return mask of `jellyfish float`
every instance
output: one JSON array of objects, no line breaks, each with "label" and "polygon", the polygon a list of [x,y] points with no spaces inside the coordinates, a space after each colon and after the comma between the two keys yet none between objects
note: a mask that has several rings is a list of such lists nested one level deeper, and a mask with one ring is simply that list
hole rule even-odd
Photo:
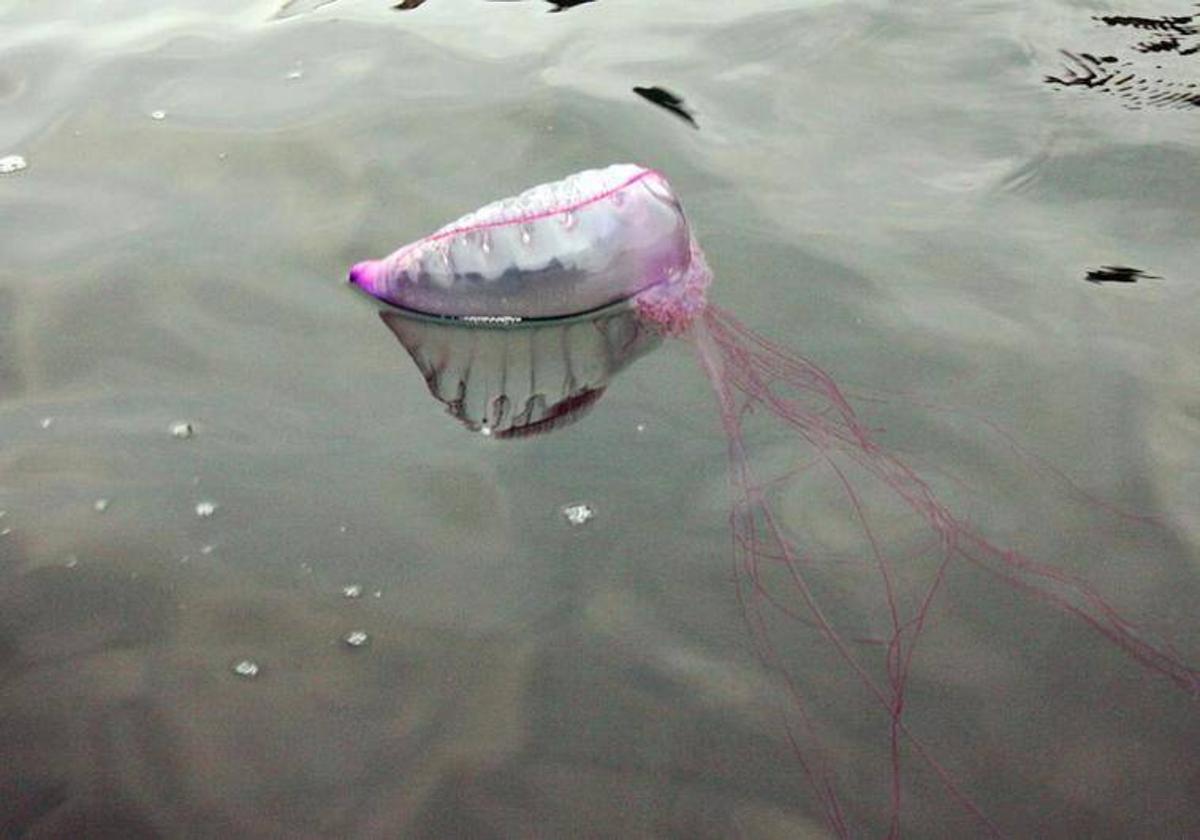
[{"label": "jellyfish float", "polygon": [[[466,427],[499,438],[528,437],[572,422],[595,404],[611,377],[667,338],[689,341],[711,385],[728,443],[734,588],[757,654],[784,686],[786,735],[830,833],[839,837],[861,836],[861,799],[874,795],[881,804],[872,811],[887,837],[900,837],[913,768],[923,768],[923,785],[937,789],[977,836],[1008,836],[1003,819],[977,805],[968,782],[941,760],[927,733],[911,723],[912,666],[935,603],[957,563],[977,568],[1009,592],[1045,605],[1132,659],[1152,678],[1174,684],[1191,703],[1200,695],[1200,672],[1169,642],[1117,611],[1094,586],[1074,574],[990,541],[941,501],[931,484],[901,457],[887,450],[832,377],[804,357],[754,332],[706,298],[713,275],[675,195],[662,174],[638,165],[618,165],[583,172],[486,206],[381,259],[362,262],[351,268],[349,282],[390,307],[381,316],[420,368],[432,394]],[[839,766],[838,751],[823,737],[821,683],[834,673],[857,693],[885,745],[870,795]],[[781,493],[817,474],[841,501],[857,534],[836,544],[784,512]],[[765,424],[786,435],[797,456],[782,464],[755,451],[749,426]],[[806,638],[804,657],[821,657],[827,676],[802,679],[792,645],[798,631]],[[864,599],[877,606],[866,625],[858,617]]]}]

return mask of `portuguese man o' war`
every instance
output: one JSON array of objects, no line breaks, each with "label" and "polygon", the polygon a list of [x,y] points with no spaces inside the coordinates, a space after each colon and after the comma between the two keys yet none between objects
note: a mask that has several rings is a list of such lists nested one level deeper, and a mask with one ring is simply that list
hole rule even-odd
[{"label": "portuguese man o' war", "polygon": [[[906,802],[920,790],[939,790],[977,835],[1006,836],[1002,818],[977,805],[958,765],[940,761],[933,731],[913,723],[912,665],[931,612],[955,565],[967,565],[1087,629],[1194,699],[1200,696],[1200,672],[1168,642],[1122,615],[1088,582],[1067,571],[990,541],[942,502],[929,482],[898,456],[883,448],[836,382],[821,367],[753,331],[706,298],[712,274],[676,196],[661,173],[640,166],[618,165],[571,176],[486,206],[385,257],[353,266],[350,282],[393,308],[381,316],[421,369],[432,393],[467,428],[500,437],[527,437],[568,423],[593,406],[611,377],[669,336],[689,340],[714,390],[728,444],[734,572],[738,597],[758,655],[781,679],[788,701],[787,736],[830,831],[838,837],[858,836],[864,812],[891,837],[900,836]],[[851,779],[825,734],[838,710],[819,695],[836,673],[885,742],[876,779]],[[804,484],[806,494],[818,472],[826,495],[847,510],[856,534],[825,534],[804,501],[789,508],[788,485]],[[796,461],[781,466],[753,456],[751,426],[765,420],[802,449]],[[783,645],[799,624],[815,642],[800,652]],[[814,660],[827,666],[818,677],[801,678],[815,669]],[[875,606],[864,618],[864,601]]]}]

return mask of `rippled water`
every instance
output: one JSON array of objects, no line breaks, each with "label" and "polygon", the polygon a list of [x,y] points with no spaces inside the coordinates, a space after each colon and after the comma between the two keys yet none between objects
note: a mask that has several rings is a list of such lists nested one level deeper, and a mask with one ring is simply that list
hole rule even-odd
[{"label": "rippled water", "polygon": [[[1194,667],[1200,660],[1200,457],[1200,248],[1200,109],[1188,98],[1200,79],[1196,10],[1185,3],[858,2],[603,0],[586,4],[433,0],[427,2],[190,0],[0,0],[0,772],[0,837],[497,837],[822,837],[838,833],[787,734],[795,707],[780,675],[758,659],[730,575],[725,443],[708,386],[685,345],[670,341],[623,372],[585,419],[555,433],[510,443],[469,434],[449,419],[373,306],[343,285],[345,271],[492,199],[588,166],[636,160],[669,175],[716,272],[715,301],[820,364],[854,394],[883,444],[915,464],[980,532],[1081,575]],[[966,567],[952,568],[913,664],[906,721],[1003,836],[1180,837],[1200,835],[1200,703],[1072,621]],[[887,719],[870,711],[809,628],[796,624],[780,639],[820,733],[851,836],[886,836],[890,827]],[[900,829],[910,837],[984,836],[983,823],[905,746]],[[846,505],[799,488],[779,501],[784,515],[825,537],[857,526]],[[794,452],[785,438],[759,442],[767,460]],[[845,591],[868,624],[878,603]],[[1130,524],[1113,506],[1159,519]]]}]

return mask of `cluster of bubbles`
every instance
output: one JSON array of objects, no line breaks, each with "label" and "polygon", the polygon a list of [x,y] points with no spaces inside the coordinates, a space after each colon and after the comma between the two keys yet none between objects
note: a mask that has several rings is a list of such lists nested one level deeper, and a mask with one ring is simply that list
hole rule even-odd
[{"label": "cluster of bubbles", "polygon": [[260,665],[253,660],[248,659],[244,659],[237,662],[233,665],[232,670],[236,675],[245,678],[253,678],[258,676],[261,670]]},{"label": "cluster of bubbles", "polygon": [[370,639],[369,635],[365,631],[359,630],[354,630],[344,635],[343,640],[346,645],[353,648],[360,648],[365,646],[369,643]]},{"label": "cluster of bubbles", "polygon": [[16,154],[0,157],[0,175],[17,173],[27,168],[27,161],[23,156]]},{"label": "cluster of bubbles", "polygon": [[[230,669],[236,676],[246,679],[251,679],[259,676],[262,671],[262,666],[257,660],[246,658],[234,662]],[[340,640],[345,647],[356,650],[368,647],[371,642],[371,635],[365,630],[356,628],[345,633]],[[343,598],[350,600],[358,600],[363,597],[364,589],[361,584],[354,583],[343,586],[340,591]],[[382,598],[382,590],[376,590],[372,593],[375,598]]]},{"label": "cluster of bubbles", "polygon": [[[572,526],[580,526],[590,521],[595,515],[594,509],[588,503],[579,502],[562,506],[560,513]],[[263,671],[262,665],[254,659],[245,658],[232,663],[231,670],[235,676],[247,680],[257,678]],[[361,629],[354,629],[342,636],[341,641],[347,648],[360,649],[369,646],[371,639],[369,633]],[[173,438],[181,440],[191,439],[195,433],[195,426],[185,419],[170,423],[169,432]],[[213,500],[203,500],[196,503],[194,510],[199,518],[209,518],[216,514],[218,506]],[[348,600],[360,600],[364,594],[364,589],[361,584],[353,583],[341,587],[341,596]],[[110,499],[101,497],[94,501],[93,508],[97,513],[105,513],[111,505]],[[42,429],[49,429],[54,423],[54,417],[44,417],[40,423]],[[215,549],[211,544],[201,547],[201,554],[208,555]],[[73,568],[79,563],[73,555],[67,562],[67,566]],[[0,530],[0,536],[8,535],[12,530],[6,527]],[[375,598],[382,598],[382,590],[376,590],[372,593]],[[0,520],[7,515],[7,511],[0,510]],[[348,526],[342,525],[339,530],[346,532]]]},{"label": "cluster of bubbles", "polygon": [[561,511],[562,516],[573,526],[580,526],[585,524],[591,520],[595,514],[594,509],[586,503],[579,502],[570,504],[563,507]]}]

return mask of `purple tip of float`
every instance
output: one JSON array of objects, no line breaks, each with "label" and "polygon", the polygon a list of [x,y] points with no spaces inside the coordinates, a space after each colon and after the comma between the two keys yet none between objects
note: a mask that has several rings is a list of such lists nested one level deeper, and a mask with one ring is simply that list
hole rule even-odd
[{"label": "purple tip of float", "polygon": [[359,287],[364,291],[372,295],[376,295],[377,269],[378,261],[370,260],[355,264],[349,271],[348,282]]}]

